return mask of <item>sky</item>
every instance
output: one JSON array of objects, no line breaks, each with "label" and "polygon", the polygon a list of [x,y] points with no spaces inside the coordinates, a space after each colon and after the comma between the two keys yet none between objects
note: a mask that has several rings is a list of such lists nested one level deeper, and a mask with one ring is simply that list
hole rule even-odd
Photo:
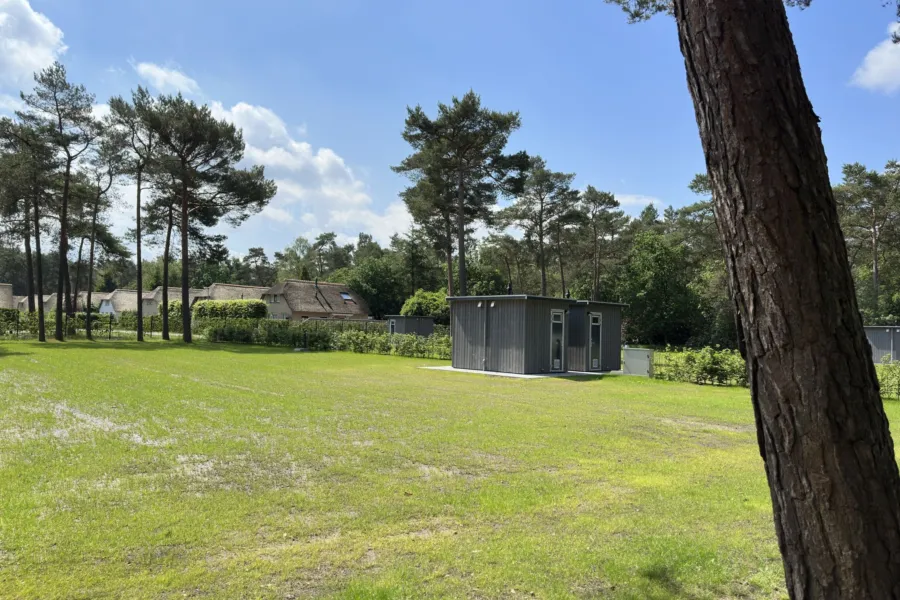
[{"label": "sky", "polygon": [[[240,256],[248,247],[262,246],[270,255],[300,237],[333,230],[348,242],[364,230],[383,243],[411,222],[398,194],[408,181],[390,170],[411,152],[401,135],[408,106],[420,105],[433,116],[438,104],[475,89],[489,109],[520,112],[523,127],[512,135],[508,149],[542,155],[553,170],[576,173],[575,187],[593,186],[613,192],[627,211],[635,215],[648,203],[678,207],[696,201],[686,184],[705,167],[673,21],[665,16],[630,26],[619,9],[598,0],[459,0],[452,2],[337,0],[190,0],[0,0],[0,113],[16,110],[19,90],[31,88],[31,74],[57,59],[66,64],[70,80],[84,85],[97,96],[96,114],[103,115],[107,100],[143,85],[156,92],[177,93],[211,105],[216,115],[242,127],[247,144],[245,163],[263,164],[280,189],[270,206],[235,230],[224,228],[231,251]],[[900,46],[890,43],[894,12],[879,0],[832,2],[818,0],[807,10],[788,9],[807,89],[821,123],[832,179],[837,183],[843,163],[861,162],[874,169],[899,156],[896,134],[899,124]],[[122,232],[132,223],[134,188],[123,184],[113,223]]]}]

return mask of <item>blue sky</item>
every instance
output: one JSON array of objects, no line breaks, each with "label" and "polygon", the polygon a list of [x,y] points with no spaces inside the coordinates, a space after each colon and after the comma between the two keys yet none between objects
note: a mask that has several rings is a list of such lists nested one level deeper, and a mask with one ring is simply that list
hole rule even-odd
[{"label": "blue sky", "polygon": [[[662,16],[640,25],[628,25],[619,10],[598,0],[490,0],[449,2],[336,0],[184,1],[0,0],[0,108],[12,108],[18,89],[29,84],[27,74],[57,56],[67,65],[72,80],[86,84],[102,105],[111,94],[124,94],[140,83],[162,92],[182,91],[243,127],[248,143],[247,161],[262,162],[281,187],[271,207],[229,235],[231,249],[239,254],[252,245],[278,251],[298,236],[334,230],[349,238],[364,229],[383,241],[410,222],[396,195],[407,182],[390,171],[410,150],[400,136],[407,105],[420,104],[432,114],[437,103],[474,88],[489,108],[520,111],[524,127],[512,137],[510,149],[543,155],[552,169],[577,173],[576,186],[592,185],[616,193],[628,211],[636,214],[651,198],[661,206],[681,206],[694,200],[685,185],[705,168],[672,20]],[[900,124],[896,92],[900,87],[900,48],[887,43],[893,12],[878,0],[835,2],[817,0],[809,10],[789,12],[807,87],[822,126],[832,177],[838,181],[842,163],[858,160],[875,169],[899,154],[894,135]],[[128,225],[131,190],[125,185],[117,227]]]}]

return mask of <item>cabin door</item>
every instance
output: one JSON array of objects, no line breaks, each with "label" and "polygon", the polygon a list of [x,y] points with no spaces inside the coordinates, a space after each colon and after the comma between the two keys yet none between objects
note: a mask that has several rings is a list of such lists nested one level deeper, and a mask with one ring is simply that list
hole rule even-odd
[{"label": "cabin door", "polygon": [[593,371],[597,371],[601,370],[601,346],[602,324],[602,318],[600,314],[595,314],[591,313],[589,316],[589,370]]},{"label": "cabin door", "polygon": [[560,372],[564,370],[564,356],[566,352],[564,331],[565,327],[565,322],[564,311],[551,311],[551,321],[550,325],[551,329],[551,357],[550,372]]}]

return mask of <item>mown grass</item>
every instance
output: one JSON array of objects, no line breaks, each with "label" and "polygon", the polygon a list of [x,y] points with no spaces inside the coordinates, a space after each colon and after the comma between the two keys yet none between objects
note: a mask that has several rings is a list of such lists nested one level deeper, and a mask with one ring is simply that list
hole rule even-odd
[{"label": "mown grass", "polygon": [[[302,598],[784,598],[781,565],[774,537],[768,491],[756,446],[747,391],[628,378],[517,380],[421,370],[430,361],[354,354],[308,354],[254,347],[118,343],[19,344],[0,343],[0,598]],[[895,423],[897,407],[887,407]]]}]

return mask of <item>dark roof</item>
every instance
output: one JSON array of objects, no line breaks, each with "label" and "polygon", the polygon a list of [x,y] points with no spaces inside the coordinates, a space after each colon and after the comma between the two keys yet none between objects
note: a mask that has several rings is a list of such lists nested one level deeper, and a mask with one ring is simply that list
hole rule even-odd
[{"label": "dark roof", "polygon": [[[366,302],[346,285],[333,283],[298,280],[287,280],[272,287],[265,291],[265,295],[283,295],[290,309],[295,312],[312,313],[326,313],[334,315],[353,316],[363,316],[368,317],[369,311]],[[348,295],[349,299],[342,298],[342,294]]]}]

